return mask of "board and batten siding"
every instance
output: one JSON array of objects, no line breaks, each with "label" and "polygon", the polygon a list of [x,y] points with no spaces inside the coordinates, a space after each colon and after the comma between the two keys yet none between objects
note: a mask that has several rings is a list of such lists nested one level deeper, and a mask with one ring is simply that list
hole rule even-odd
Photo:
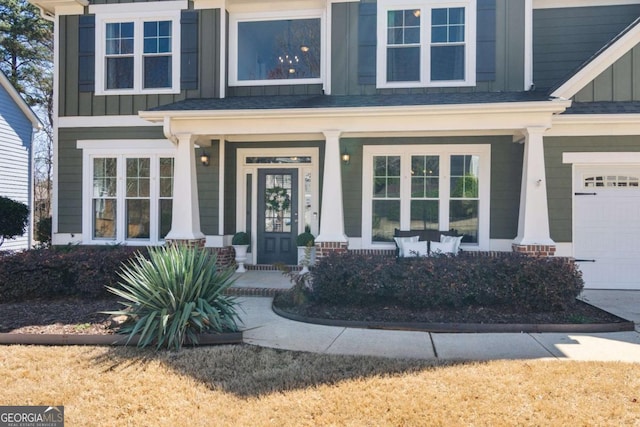
[{"label": "board and batten siding", "polygon": [[512,136],[477,137],[387,138],[342,138],[341,143],[341,150],[346,148],[350,155],[350,165],[342,165],[344,218],[345,232],[349,237],[362,237],[362,202],[363,146],[368,145],[443,145],[472,144],[491,144],[491,154],[490,239],[514,239],[517,235],[523,154],[523,146],[512,142]]},{"label": "board and batten siding", "polygon": [[587,137],[544,137],[544,144],[547,190],[550,229],[551,237],[556,243],[572,241],[572,164],[562,164],[562,153],[570,152],[640,152],[640,139],[636,136],[589,136]]},{"label": "board and batten siding", "polygon": [[548,89],[553,87],[576,71],[578,67],[590,58],[630,24],[640,15],[640,4],[628,5],[547,9],[534,10],[533,17],[533,44],[534,82],[538,89]]},{"label": "board and batten siding", "polygon": [[[220,41],[219,37],[220,9],[205,9],[191,12],[197,15],[197,43],[198,47],[197,60],[198,65],[194,82],[189,85],[182,84],[183,89],[177,94],[112,95],[96,96],[94,92],[86,89],[94,82],[88,82],[80,77],[80,25],[81,17],[72,15],[60,16],[60,33],[59,53],[60,57],[59,102],[59,117],[72,116],[135,115],[144,110],[190,98],[214,98],[220,96]],[[94,61],[92,56],[88,61]]]},{"label": "board and batten siding", "polygon": [[578,102],[599,102],[606,101],[611,102],[640,101],[640,46],[636,46],[628,52],[604,71],[575,95],[574,100]]},{"label": "board and batten siding", "polygon": [[[524,89],[524,34],[522,30],[525,18],[525,0],[494,0],[478,2],[479,8],[478,14],[480,27],[477,57],[478,61],[476,87],[376,89],[375,78],[375,15],[376,3],[372,1],[334,3],[332,9],[332,32],[330,39],[332,44],[331,81],[332,95],[374,95],[380,93],[434,93],[520,91]],[[495,64],[485,64],[487,57],[494,59]],[[370,41],[364,40],[367,34],[374,34]],[[487,26],[492,27],[493,31],[485,31]],[[369,12],[368,18],[364,17]]]},{"label": "board and batten siding", "polygon": [[[3,86],[0,85],[0,195],[25,204],[30,208],[31,176],[30,158],[33,127],[32,122],[28,119]],[[29,230],[24,235],[15,239],[6,239],[0,250],[20,250],[29,248]]]}]

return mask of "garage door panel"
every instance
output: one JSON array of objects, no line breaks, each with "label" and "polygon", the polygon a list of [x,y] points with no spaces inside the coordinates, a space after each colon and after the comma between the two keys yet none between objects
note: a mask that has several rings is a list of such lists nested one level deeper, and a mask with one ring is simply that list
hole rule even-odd
[{"label": "garage door panel", "polygon": [[[577,262],[583,274],[586,287],[606,289],[640,289],[640,188],[627,186],[640,174],[640,167],[623,167],[601,166],[575,167],[574,186],[575,191],[573,221],[574,230],[573,235],[574,255],[577,260],[591,260],[595,262]],[[593,180],[603,179],[604,186],[590,188],[585,185],[589,178]]]}]

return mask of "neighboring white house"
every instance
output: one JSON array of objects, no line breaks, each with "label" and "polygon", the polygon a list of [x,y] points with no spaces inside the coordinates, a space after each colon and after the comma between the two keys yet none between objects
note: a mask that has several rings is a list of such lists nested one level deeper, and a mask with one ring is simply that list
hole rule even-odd
[{"label": "neighboring white house", "polygon": [[[41,127],[40,121],[4,74],[0,71],[0,195],[27,204],[31,212],[33,195],[32,186],[32,152],[33,132]],[[0,250],[19,250],[29,248],[32,236],[31,220],[30,225],[24,235],[15,239],[7,240],[0,246]]]}]

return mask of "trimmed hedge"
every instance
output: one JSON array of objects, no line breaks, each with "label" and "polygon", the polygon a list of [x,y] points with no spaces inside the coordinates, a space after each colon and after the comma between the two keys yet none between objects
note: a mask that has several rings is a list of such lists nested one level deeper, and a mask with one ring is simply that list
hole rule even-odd
[{"label": "trimmed hedge", "polygon": [[396,259],[385,255],[366,255],[347,252],[343,254],[332,254],[320,260],[312,270],[313,286],[311,298],[319,302],[341,305],[364,305],[376,303],[397,304],[416,309],[458,308],[468,306],[483,306],[531,312],[562,310],[573,303],[583,288],[582,275],[573,261],[563,258],[530,257],[516,254],[505,256],[469,256]]},{"label": "trimmed hedge", "polygon": [[37,249],[12,254],[0,258],[0,302],[13,302],[33,299],[75,296],[85,298],[95,298],[112,297],[105,286],[115,286],[120,279],[118,275],[122,263],[133,257],[137,250],[146,255],[146,249],[121,246],[90,247],[86,246],[66,246]]}]

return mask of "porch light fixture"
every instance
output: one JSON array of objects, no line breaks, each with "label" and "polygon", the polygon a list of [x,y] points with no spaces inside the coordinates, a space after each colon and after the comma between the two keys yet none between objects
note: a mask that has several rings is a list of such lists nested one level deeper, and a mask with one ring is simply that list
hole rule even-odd
[{"label": "porch light fixture", "polygon": [[210,158],[210,156],[204,151],[203,151],[200,157],[200,160],[203,166],[209,166]]},{"label": "porch light fixture", "polygon": [[350,155],[346,149],[347,148],[345,148],[341,155],[341,158],[344,164],[350,164]]}]

